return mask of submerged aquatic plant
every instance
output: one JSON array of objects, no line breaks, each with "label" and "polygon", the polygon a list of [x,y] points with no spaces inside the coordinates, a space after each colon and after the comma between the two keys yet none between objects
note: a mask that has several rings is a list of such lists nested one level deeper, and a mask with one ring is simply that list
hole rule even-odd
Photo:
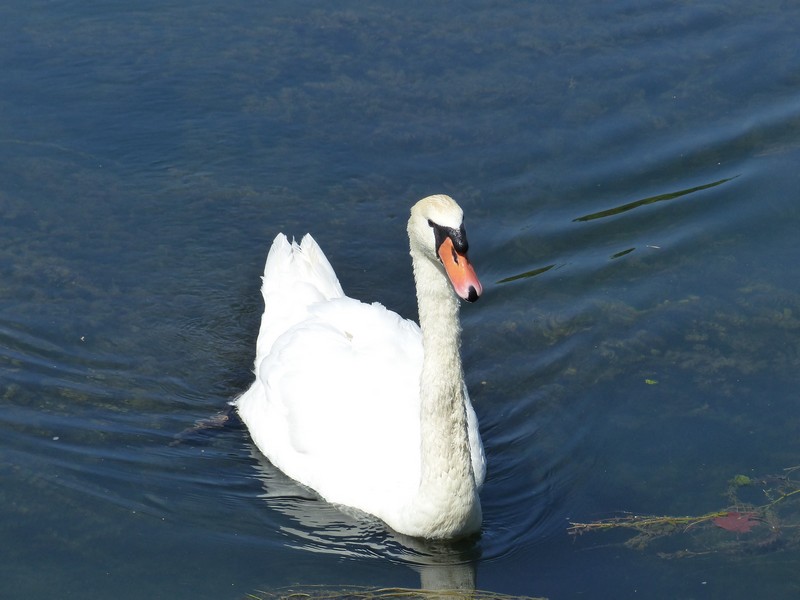
[{"label": "submerged aquatic plant", "polygon": [[[663,516],[626,514],[589,522],[571,522],[567,532],[574,536],[598,531],[619,530],[633,530],[637,534],[624,542],[625,546],[641,550],[660,543],[657,554],[664,558],[681,558],[715,553],[744,554],[800,547],[800,504],[796,502],[800,497],[800,481],[791,477],[800,467],[796,466],[785,469],[783,474],[754,478],[739,474],[731,479],[726,494],[731,504],[724,509],[693,516]],[[743,494],[758,489],[767,501],[760,504],[743,500]]]}]

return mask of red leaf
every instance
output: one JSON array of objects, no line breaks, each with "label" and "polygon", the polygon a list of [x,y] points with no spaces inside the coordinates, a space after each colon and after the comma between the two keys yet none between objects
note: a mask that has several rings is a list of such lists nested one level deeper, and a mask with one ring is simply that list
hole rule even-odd
[{"label": "red leaf", "polygon": [[742,513],[736,512],[729,512],[724,516],[713,518],[713,523],[717,526],[726,530],[739,533],[747,533],[761,521],[755,512],[746,512]]}]

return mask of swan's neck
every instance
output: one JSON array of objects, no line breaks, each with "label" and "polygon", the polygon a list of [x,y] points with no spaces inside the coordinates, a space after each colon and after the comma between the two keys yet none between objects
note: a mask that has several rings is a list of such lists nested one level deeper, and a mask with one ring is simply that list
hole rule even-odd
[{"label": "swan's neck", "polygon": [[412,255],[417,291],[420,326],[422,331],[424,356],[420,383],[421,453],[421,476],[418,496],[414,508],[420,517],[431,521],[429,526],[441,530],[426,537],[446,537],[475,531],[480,525],[481,513],[472,465],[468,435],[460,345],[459,303],[443,271],[427,257],[414,255],[412,250]]}]

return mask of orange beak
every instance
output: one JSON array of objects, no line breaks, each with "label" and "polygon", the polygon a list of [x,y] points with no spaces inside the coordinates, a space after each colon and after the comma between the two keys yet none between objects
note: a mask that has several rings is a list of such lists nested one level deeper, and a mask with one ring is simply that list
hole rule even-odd
[{"label": "orange beak", "polygon": [[438,248],[438,255],[453,286],[456,293],[463,299],[469,302],[475,302],[482,293],[482,287],[472,266],[465,253],[459,253],[455,248],[451,239],[446,237]]}]

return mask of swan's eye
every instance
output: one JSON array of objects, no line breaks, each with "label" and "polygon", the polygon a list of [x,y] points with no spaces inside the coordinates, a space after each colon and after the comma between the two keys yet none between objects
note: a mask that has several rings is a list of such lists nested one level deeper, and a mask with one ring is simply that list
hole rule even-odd
[{"label": "swan's eye", "polygon": [[438,250],[444,240],[448,238],[452,241],[455,251],[463,253],[467,253],[468,247],[465,228],[463,224],[458,229],[441,226],[429,219],[428,223],[433,230],[435,239],[435,248]]}]

